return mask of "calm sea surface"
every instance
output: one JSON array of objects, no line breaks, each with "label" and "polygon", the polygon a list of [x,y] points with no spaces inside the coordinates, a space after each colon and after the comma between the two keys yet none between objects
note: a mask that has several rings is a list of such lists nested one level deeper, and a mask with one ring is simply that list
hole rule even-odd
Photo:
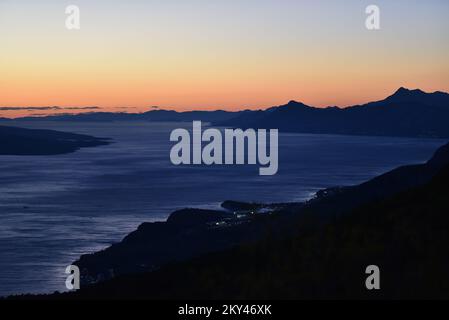
[{"label": "calm sea surface", "polygon": [[258,166],[173,166],[168,156],[172,143],[168,142],[171,130],[189,124],[145,123],[67,123],[47,122],[43,123],[17,122],[10,125],[61,130],[113,138],[114,144],[93,148],[87,148],[71,154],[52,156],[0,156],[0,295],[30,292],[64,291],[65,268],[82,254],[96,251],[118,241],[144,221],[164,220],[171,211],[186,207],[217,208],[222,201],[229,199],[235,200],[269,202],[301,201],[308,198],[319,189],[332,186],[356,184],[403,164],[421,163],[427,160],[444,141],[425,139],[296,134],[281,134],[279,138],[279,170],[276,176],[258,176]]}]

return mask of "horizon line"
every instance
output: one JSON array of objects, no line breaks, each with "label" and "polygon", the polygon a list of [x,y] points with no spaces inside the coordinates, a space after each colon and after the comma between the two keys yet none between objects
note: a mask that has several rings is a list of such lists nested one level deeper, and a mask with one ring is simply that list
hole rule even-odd
[{"label": "horizon line", "polygon": [[[219,107],[215,109],[195,109],[177,110],[176,107],[153,106],[143,107],[148,109],[140,112],[126,112],[125,109],[138,109],[139,107],[128,106],[106,107],[102,107],[95,104],[89,105],[49,105],[45,106],[41,105],[17,106],[8,106],[0,105],[0,112],[5,111],[34,111],[57,110],[98,110],[96,111],[92,111],[73,113],[67,112],[43,114],[32,114],[23,116],[11,117],[0,114],[0,118],[7,119],[18,119],[32,117],[44,117],[55,116],[76,115],[102,113],[111,113],[142,114],[153,111],[170,111],[179,113],[194,112],[214,112],[221,111],[233,113],[248,111],[265,111],[269,109],[284,106],[290,103],[298,103],[313,108],[323,109],[330,108],[335,108],[344,109],[384,100],[402,90],[410,92],[418,91],[427,94],[436,94],[438,93],[449,94],[448,92],[439,90],[433,91],[425,91],[419,88],[412,89],[402,86],[400,86],[396,91],[382,99],[363,102],[358,104],[348,105],[345,106],[331,105],[320,107],[309,104],[293,99],[283,104],[260,107],[244,107],[232,110],[227,110],[227,108]],[[107,108],[119,109],[116,111],[103,111]]]}]

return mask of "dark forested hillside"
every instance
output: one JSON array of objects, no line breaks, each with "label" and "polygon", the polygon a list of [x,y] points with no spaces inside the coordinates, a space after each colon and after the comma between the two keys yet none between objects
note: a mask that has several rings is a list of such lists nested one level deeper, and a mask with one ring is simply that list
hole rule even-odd
[{"label": "dark forested hillside", "polygon": [[[264,205],[227,201],[222,205],[232,211],[187,209],[174,212],[166,222],[144,223],[121,242],[94,254],[82,256],[76,263],[87,278],[80,291],[49,296],[36,296],[32,298],[140,298],[163,299],[256,299],[399,298],[449,298],[449,182],[449,143],[438,149],[430,160],[423,164],[400,167],[357,186],[327,189],[319,192],[316,198],[308,202]],[[365,288],[365,268],[370,265],[380,266],[381,275],[381,290],[370,291]]]},{"label": "dark forested hillside", "polygon": [[[171,264],[157,271],[144,274],[124,276],[86,288],[72,294],[52,296],[64,298],[133,297],[159,299],[163,298],[248,299],[272,298],[277,299],[346,298],[449,298],[449,232],[449,166],[445,166],[429,183],[409,190],[383,200],[375,201],[340,215],[324,226],[315,223],[313,210],[296,221],[296,235],[281,240],[268,237],[254,244],[242,245],[231,250],[208,255],[182,263]],[[381,272],[381,291],[368,291],[365,287],[365,268],[369,265],[378,265]]]}]

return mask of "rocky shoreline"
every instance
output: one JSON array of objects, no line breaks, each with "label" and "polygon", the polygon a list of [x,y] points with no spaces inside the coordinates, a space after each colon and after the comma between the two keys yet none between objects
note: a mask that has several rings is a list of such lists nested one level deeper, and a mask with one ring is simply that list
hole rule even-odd
[{"label": "rocky shoreline", "polygon": [[296,222],[300,217],[312,215],[317,224],[326,223],[338,216],[363,204],[384,199],[399,192],[425,184],[442,168],[449,163],[449,143],[439,149],[428,163],[401,167],[356,186],[324,189],[316,193],[315,198],[303,203],[288,203],[272,204],[248,203],[228,200],[222,203],[223,210],[184,209],[173,212],[165,222],[142,223],[137,229],[126,236],[122,241],[96,253],[81,256],[74,264],[80,267],[83,285],[95,284],[121,275],[141,273],[156,270],[168,264],[187,260],[214,252],[218,252],[258,241],[267,237],[283,239],[295,232]]}]

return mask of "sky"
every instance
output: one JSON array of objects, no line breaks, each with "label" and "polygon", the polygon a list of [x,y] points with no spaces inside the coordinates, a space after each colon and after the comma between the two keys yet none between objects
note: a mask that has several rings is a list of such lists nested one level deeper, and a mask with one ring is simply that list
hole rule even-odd
[{"label": "sky", "polygon": [[[224,109],[229,110],[265,108],[296,100],[318,107],[352,105],[385,98],[401,86],[429,91],[449,91],[449,0],[418,0],[330,0],[326,1],[286,0],[151,0],[147,1],[79,0],[64,1],[60,0],[0,0],[0,116],[12,117],[26,115],[100,110],[134,112],[146,111],[152,106],[175,110]],[[380,30],[367,30],[365,7],[375,3],[380,9]],[[65,10],[68,5],[77,5],[80,10],[80,30],[67,30],[65,23],[67,16]],[[59,106],[59,108],[26,110],[21,107]]]}]

